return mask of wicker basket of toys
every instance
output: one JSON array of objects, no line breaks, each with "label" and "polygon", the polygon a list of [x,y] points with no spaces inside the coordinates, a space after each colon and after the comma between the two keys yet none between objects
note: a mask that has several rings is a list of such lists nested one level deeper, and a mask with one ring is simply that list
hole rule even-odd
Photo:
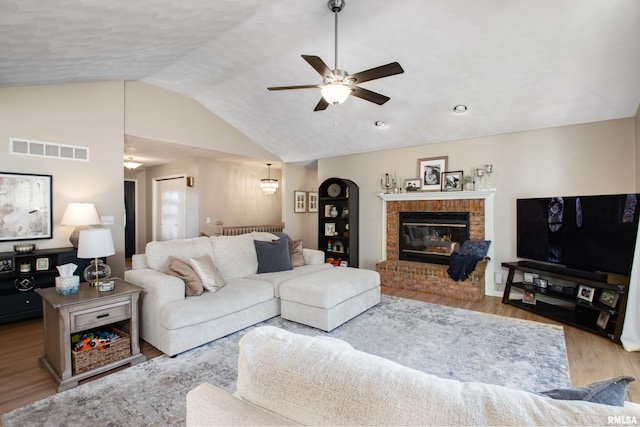
[{"label": "wicker basket of toys", "polygon": [[72,335],[72,370],[74,375],[76,375],[121,359],[130,356],[131,353],[130,338],[129,334],[113,327],[103,327],[95,330],[87,331]]}]

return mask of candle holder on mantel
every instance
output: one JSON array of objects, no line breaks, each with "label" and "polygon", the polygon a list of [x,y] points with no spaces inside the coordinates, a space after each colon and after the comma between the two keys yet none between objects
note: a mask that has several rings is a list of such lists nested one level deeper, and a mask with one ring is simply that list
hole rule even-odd
[{"label": "candle holder on mantel", "polygon": [[395,178],[388,173],[387,173],[381,178],[380,183],[380,185],[383,190],[385,190],[385,194],[389,194],[391,191],[389,190],[393,190],[397,187],[396,186]]}]

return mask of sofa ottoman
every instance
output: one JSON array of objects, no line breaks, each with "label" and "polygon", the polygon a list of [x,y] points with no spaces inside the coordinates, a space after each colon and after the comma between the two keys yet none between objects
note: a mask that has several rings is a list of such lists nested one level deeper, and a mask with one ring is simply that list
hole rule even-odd
[{"label": "sofa ottoman", "polygon": [[323,330],[328,332],[372,307],[380,302],[380,278],[378,272],[369,270],[347,267],[337,267],[323,272],[291,279],[280,285],[281,311],[281,317],[285,319]]}]

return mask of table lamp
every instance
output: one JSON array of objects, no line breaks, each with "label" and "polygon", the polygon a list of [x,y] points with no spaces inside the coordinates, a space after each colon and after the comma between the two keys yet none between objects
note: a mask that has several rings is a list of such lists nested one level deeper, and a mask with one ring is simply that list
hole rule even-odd
[{"label": "table lamp", "polygon": [[80,230],[77,254],[78,258],[93,258],[89,266],[84,270],[83,275],[84,279],[92,285],[97,287],[99,291],[109,291],[114,289],[114,282],[105,280],[111,276],[111,268],[99,258],[114,255],[115,253],[111,230],[107,228],[92,228]]},{"label": "table lamp", "polygon": [[97,225],[102,223],[94,204],[92,203],[69,203],[61,221],[61,225],[72,225],[76,226],[68,240],[72,243],[74,249],[78,247],[79,232],[83,229],[87,229],[89,225]]}]

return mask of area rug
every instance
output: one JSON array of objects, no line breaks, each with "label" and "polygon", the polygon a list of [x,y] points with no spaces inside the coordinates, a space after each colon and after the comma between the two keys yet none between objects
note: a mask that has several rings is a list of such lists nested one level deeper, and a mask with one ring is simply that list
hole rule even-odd
[{"label": "area rug", "polygon": [[[387,358],[409,367],[432,374],[453,379],[498,384],[520,389],[537,391],[570,385],[563,327],[529,321],[519,320],[384,295],[380,304],[329,333],[287,321],[277,317],[257,325],[272,325],[297,333],[309,335],[327,335],[345,340],[357,349]],[[171,358],[161,356],[7,413],[0,418],[5,427],[40,425],[49,426],[146,426],[185,425],[186,393],[201,383],[207,382],[231,391],[236,387],[238,340],[252,327]]]}]

